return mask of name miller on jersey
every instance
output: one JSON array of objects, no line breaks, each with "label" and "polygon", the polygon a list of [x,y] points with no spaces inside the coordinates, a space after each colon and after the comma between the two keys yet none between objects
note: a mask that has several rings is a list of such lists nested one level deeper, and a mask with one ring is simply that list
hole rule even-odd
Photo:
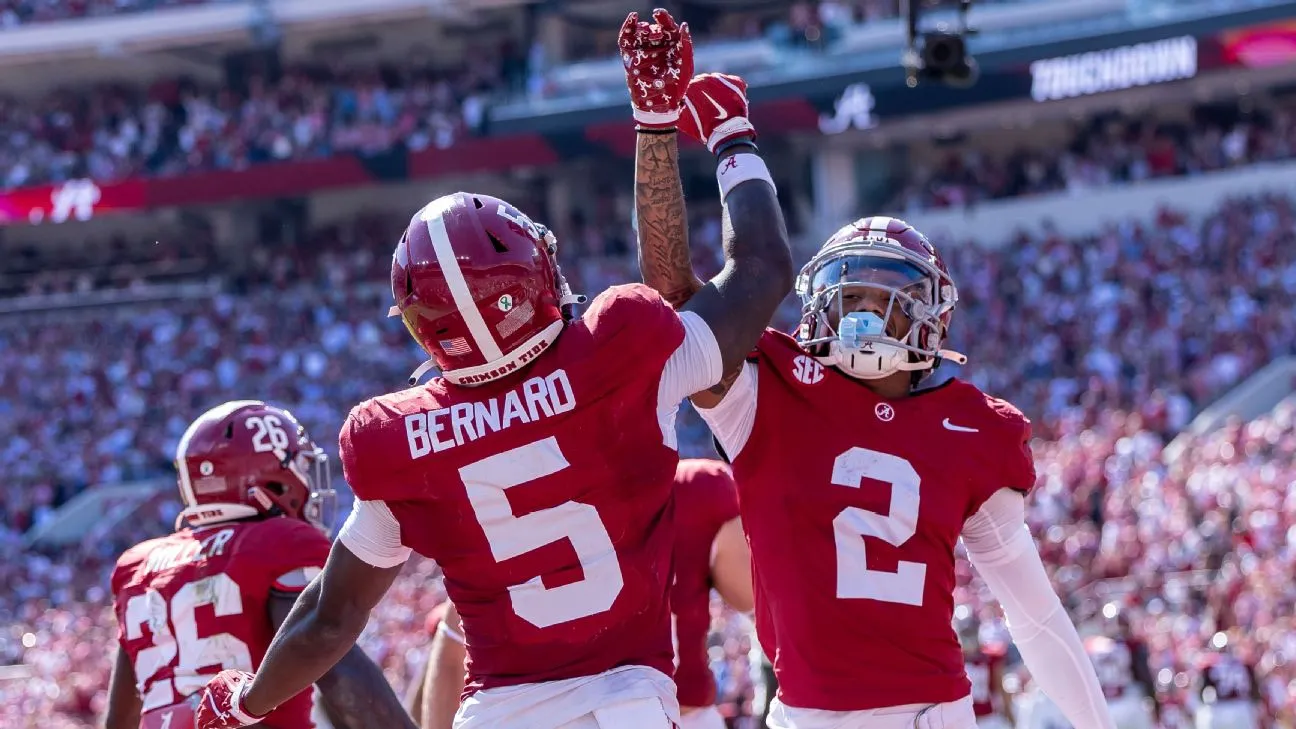
[{"label": "name miller on jersey", "polygon": [[411,458],[416,459],[476,440],[490,433],[502,431],[515,423],[530,423],[573,410],[577,404],[566,370],[559,369],[546,376],[529,378],[503,396],[470,403],[457,403],[450,407],[407,415],[404,420]]},{"label": "name miller on jersey", "polygon": [[234,534],[234,529],[224,529],[199,541],[165,545],[150,551],[144,569],[145,574],[156,572],[222,555],[225,547]]}]

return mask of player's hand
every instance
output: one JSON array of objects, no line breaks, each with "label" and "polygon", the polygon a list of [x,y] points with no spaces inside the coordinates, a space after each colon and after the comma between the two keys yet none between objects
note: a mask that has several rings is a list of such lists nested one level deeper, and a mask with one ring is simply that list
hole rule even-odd
[{"label": "player's hand", "polygon": [[243,707],[243,697],[252,681],[254,675],[244,671],[232,670],[223,670],[210,680],[205,688],[195,714],[195,729],[235,729],[257,723],[265,717],[250,715]]},{"label": "player's hand", "polygon": [[667,11],[659,8],[653,11],[653,23],[641,22],[637,13],[631,12],[623,23],[618,40],[635,120],[641,129],[674,129],[680,117],[686,88],[694,69],[692,42],[687,23],[678,25]]},{"label": "player's hand", "polygon": [[693,77],[687,89],[685,99],[685,111],[681,118],[679,128],[685,134],[702,143],[714,153],[719,146],[738,137],[756,137],[755,129],[748,119],[747,83],[736,75],[708,73]]}]

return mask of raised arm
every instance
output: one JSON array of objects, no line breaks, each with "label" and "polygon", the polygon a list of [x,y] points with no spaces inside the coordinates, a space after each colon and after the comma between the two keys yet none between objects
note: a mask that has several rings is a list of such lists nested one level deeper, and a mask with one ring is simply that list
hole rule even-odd
[{"label": "raised arm", "polygon": [[[640,232],[640,263],[646,283],[661,292],[670,303],[696,313],[708,324],[717,341],[726,373],[735,373],[792,286],[793,271],[785,224],[769,171],[755,152],[755,132],[747,117],[746,84],[736,76],[706,74],[693,78],[685,88],[681,81],[692,68],[692,51],[687,26],[678,26],[664,10],[654,11],[654,23],[640,23],[633,12],[622,27],[620,44],[639,133],[637,146],[636,201]],[[676,126],[708,147],[718,160],[717,178],[722,196],[725,267],[713,280],[702,286],[690,267],[683,196],[679,184],[677,152],[671,130]]]},{"label": "raised arm", "polygon": [[645,283],[660,293],[667,302],[678,309],[705,285],[693,270],[690,258],[686,209],[679,172],[677,134],[674,129],[664,130],[640,129],[637,135],[635,189],[639,265]]},{"label": "raised arm", "polygon": [[791,289],[793,277],[792,263],[785,224],[773,184],[767,169],[748,140],[739,139],[720,153],[717,175],[723,200],[723,238],[725,265],[721,272],[699,290],[682,308],[697,313],[709,326],[719,346],[725,373],[735,374],[769,323],[779,305]]}]

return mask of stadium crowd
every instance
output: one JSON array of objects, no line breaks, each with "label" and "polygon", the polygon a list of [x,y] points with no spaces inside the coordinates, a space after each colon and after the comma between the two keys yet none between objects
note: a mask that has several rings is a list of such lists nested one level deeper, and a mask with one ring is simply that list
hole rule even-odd
[{"label": "stadium crowd", "polygon": [[[1217,631],[1227,631],[1260,667],[1270,699],[1296,721],[1293,629],[1296,498],[1287,494],[1296,478],[1296,408],[1194,439],[1177,462],[1165,459],[1162,449],[1198,409],[1268,361],[1292,352],[1296,336],[1296,210],[1291,199],[1276,196],[1228,201],[1198,224],[1172,211],[1124,223],[1081,241],[1045,234],[986,249],[970,241],[940,241],[962,290],[951,343],[971,356],[967,374],[976,383],[1021,405],[1035,420],[1039,482],[1031,503],[1032,522],[1061,594],[1075,597],[1078,615],[1093,614],[1092,585],[1128,574],[1140,588],[1124,595],[1139,632],[1152,638],[1154,669],[1169,699],[1182,696],[1194,652]],[[0,458],[10,466],[0,510],[0,611],[0,658],[25,664],[30,680],[0,680],[0,723],[7,727],[83,727],[101,710],[114,629],[105,591],[107,568],[125,543],[166,529],[177,508],[169,492],[146,504],[126,535],[91,535],[76,548],[49,555],[24,550],[19,535],[79,491],[93,484],[170,476],[169,454],[189,419],[216,402],[250,394],[290,406],[326,449],[351,403],[399,386],[422,357],[399,326],[383,318],[388,298],[381,272],[391,239],[379,220],[353,227],[371,237],[369,246],[302,248],[255,266],[272,274],[243,282],[246,293],[203,300],[52,316],[33,323],[0,318]],[[416,565],[370,626],[364,641],[402,690],[421,667],[429,594],[428,565]],[[566,257],[568,275],[587,292],[634,277],[634,261],[614,247],[574,245]],[[751,699],[743,638],[732,629],[715,640],[715,666],[732,716]],[[701,216],[693,234],[701,268],[714,265],[719,225]],[[696,419],[684,419],[682,455],[710,454],[706,431]],[[969,572],[961,597],[994,626],[995,613]],[[1218,568],[1221,576],[1204,588],[1151,576]],[[781,314],[783,328],[796,321],[794,305]],[[717,627],[737,623],[717,612]]]},{"label": "stadium crowd", "polygon": [[[101,17],[188,5],[197,5],[220,0],[3,0],[0,4],[0,30],[24,24],[47,22],[87,17]],[[899,11],[899,0],[822,0],[815,2],[798,0],[784,3],[787,7],[783,12],[792,26],[801,28],[822,22],[858,22],[895,17]],[[745,21],[745,13],[725,13],[715,30],[703,37],[737,38],[746,37],[761,27]]]}]

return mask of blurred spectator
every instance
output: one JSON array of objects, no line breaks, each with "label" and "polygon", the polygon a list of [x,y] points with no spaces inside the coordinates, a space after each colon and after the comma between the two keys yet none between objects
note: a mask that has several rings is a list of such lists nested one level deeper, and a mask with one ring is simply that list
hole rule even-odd
[{"label": "blurred spectator", "polygon": [[[1266,363],[1293,350],[1296,332],[1296,212],[1288,197],[1231,200],[1196,225],[1171,211],[1106,229],[1091,239],[1069,240],[1047,233],[995,249],[942,243],[963,295],[951,343],[971,355],[967,376],[992,392],[1012,399],[1036,419],[1038,478],[1029,516],[1058,587],[1082,621],[1110,598],[1134,605],[1136,628],[1152,641],[1154,667],[1168,699],[1183,695],[1196,650],[1217,631],[1235,629],[1241,649],[1256,657],[1268,695],[1291,714],[1292,674],[1296,513],[1296,402],[1271,415],[1191,440],[1179,461],[1168,461],[1162,449],[1195,411]],[[422,356],[399,327],[383,317],[389,295],[382,277],[396,224],[372,217],[322,231],[296,246],[258,252],[239,296],[46,315],[41,321],[0,318],[0,457],[9,467],[0,501],[0,602],[0,656],[21,662],[30,677],[0,681],[0,725],[89,727],[102,705],[115,634],[104,588],[108,567],[125,544],[167,529],[175,507],[171,493],[146,506],[127,533],[47,556],[22,550],[17,535],[88,485],[170,475],[169,454],[190,418],[218,401],[251,394],[289,406],[322,443],[329,443],[348,407],[361,399],[399,386]],[[428,566],[416,563],[375,617],[364,642],[401,690],[419,673],[426,639],[421,617],[439,597]],[[634,260],[617,237],[627,235],[624,221],[574,216],[563,233],[565,269],[586,292],[635,277]],[[713,657],[726,713],[736,724],[750,709],[751,686],[741,621],[720,611]],[[692,230],[698,267],[708,273],[719,263],[717,222],[697,205]],[[987,593],[964,566],[959,600],[980,611],[990,630],[1003,629]],[[708,453],[706,430],[686,416],[679,441],[684,456]],[[798,311],[794,303],[781,313],[778,326],[790,328]],[[1197,570],[1216,577],[1194,581]]]}]

